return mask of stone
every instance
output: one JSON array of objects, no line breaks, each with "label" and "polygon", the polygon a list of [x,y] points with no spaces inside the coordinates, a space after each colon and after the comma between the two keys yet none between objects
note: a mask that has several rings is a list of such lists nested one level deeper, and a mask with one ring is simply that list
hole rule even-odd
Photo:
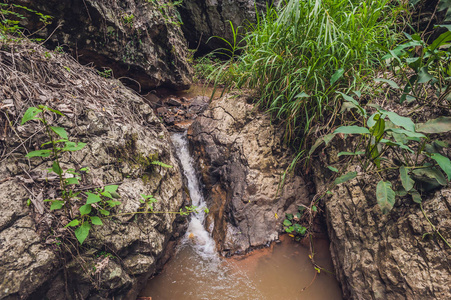
[{"label": "stone", "polygon": [[47,47],[53,49],[57,46],[64,45],[64,49],[71,51],[72,55],[83,64],[93,63],[98,68],[112,68],[115,79],[123,77],[123,82],[138,90],[147,90],[162,86],[183,90],[190,87],[192,68],[188,62],[189,54],[186,43],[179,25],[175,9],[170,4],[170,0],[148,1],[134,0],[114,1],[92,0],[73,0],[68,3],[57,0],[15,0],[9,2],[22,5],[53,17],[52,23],[41,30],[42,24],[37,17],[24,11],[27,17],[27,22],[23,24],[30,32],[36,32],[35,37],[41,37],[46,40]]},{"label": "stone", "polygon": [[282,130],[271,125],[270,117],[256,112],[254,105],[248,103],[250,96],[230,94],[212,102],[202,115],[198,116],[188,131],[194,157],[197,162],[206,193],[206,199],[210,212],[208,216],[207,225],[217,243],[218,248],[223,255],[243,253],[254,247],[258,247],[277,240],[282,229],[280,216],[296,212],[298,204],[309,204],[309,195],[303,179],[299,176],[287,176],[284,187],[279,191],[280,178],[293,158],[291,151],[282,144]]},{"label": "stone", "polygon": [[226,43],[222,42],[220,38],[211,38],[215,36],[223,38],[233,43],[233,33],[231,29],[229,21],[231,21],[235,29],[242,25],[245,26],[247,22],[255,22],[256,9],[262,12],[266,7],[266,3],[270,4],[275,1],[259,0],[245,0],[231,1],[221,0],[217,1],[207,0],[185,0],[183,5],[178,8],[183,21],[182,29],[189,43],[189,47],[193,49],[198,49],[202,53],[208,52],[212,50],[224,47],[229,48]]},{"label": "stone", "polygon": [[[77,244],[72,228],[62,228],[69,220],[62,211],[50,211],[47,201],[42,212],[33,205],[27,207],[27,199],[31,198],[33,202],[59,197],[59,179],[47,171],[53,164],[48,158],[25,158],[26,153],[39,148],[48,138],[34,120],[23,125],[20,130],[8,130],[2,145],[5,154],[0,165],[0,267],[0,299],[43,299],[47,296],[51,299],[67,299],[66,291],[78,299],[130,299],[136,296],[142,284],[161,266],[161,257],[167,259],[169,242],[178,231],[183,231],[185,222],[174,214],[134,214],[142,211],[141,194],[154,196],[158,201],[154,206],[156,211],[177,211],[190,201],[184,191],[181,171],[169,138],[169,133],[141,97],[118,81],[102,78],[66,55],[60,55],[51,59],[43,59],[46,48],[25,42],[18,44],[10,44],[11,52],[0,52],[0,85],[16,92],[28,93],[19,101],[15,101],[14,111],[18,111],[15,124],[20,124],[21,116],[28,106],[44,104],[71,112],[72,116],[64,117],[52,114],[51,125],[65,128],[71,141],[87,143],[82,150],[61,155],[60,162],[63,169],[89,167],[89,172],[81,172],[81,199],[71,201],[74,214],[80,213],[78,209],[86,200],[85,191],[113,184],[117,185],[121,204],[111,211],[119,214],[114,220],[105,218],[102,226],[93,225],[88,237],[80,248],[67,254],[64,261],[55,252],[69,249],[58,245],[64,237]],[[44,99],[29,100],[36,94],[47,87],[48,82],[53,82],[52,97],[59,100],[49,103],[41,103]],[[174,167],[164,168],[151,164],[155,159]],[[101,261],[95,258],[105,250],[110,255]],[[7,89],[1,88],[0,99],[6,98]],[[0,114],[1,125],[5,123],[4,114]],[[61,65],[67,66],[73,72],[67,72]],[[10,68],[14,68],[16,76],[12,77]],[[16,147],[26,140],[22,147]]]},{"label": "stone", "polygon": [[172,106],[180,107],[183,104],[180,101],[174,98],[169,98],[166,102],[167,105]]},{"label": "stone", "polygon": [[[432,234],[432,228],[422,213],[419,206],[411,201],[410,197],[397,198],[394,208],[386,215],[382,214],[375,197],[376,181],[367,175],[359,173],[358,177],[337,186],[324,201],[328,231],[331,243],[330,248],[337,279],[340,281],[345,299],[382,299],[386,300],[405,299],[451,299],[451,292],[449,284],[451,280],[451,249],[437,236]],[[447,240],[451,241],[451,191],[450,186],[423,196],[423,207],[427,216]],[[317,187],[327,186],[331,175],[326,166],[330,165],[328,160],[329,148],[325,149],[326,154],[313,162],[313,176]],[[347,171],[354,171],[358,167],[351,165]]]}]

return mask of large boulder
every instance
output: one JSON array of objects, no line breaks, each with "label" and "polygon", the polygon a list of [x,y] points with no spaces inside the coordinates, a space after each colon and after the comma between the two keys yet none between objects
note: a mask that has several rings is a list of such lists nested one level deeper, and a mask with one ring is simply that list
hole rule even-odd
[{"label": "large boulder", "polygon": [[[181,173],[167,131],[142,98],[116,80],[101,78],[94,70],[83,67],[68,55],[49,52],[38,46],[22,42],[22,44],[8,44],[8,51],[0,51],[0,122],[3,126],[0,135],[0,206],[2,210],[0,221],[0,299],[46,298],[51,299],[122,299],[135,297],[140,287],[158,268],[170,240],[178,235],[178,229],[183,229],[183,222],[173,214],[144,214],[141,194],[152,195],[159,201],[153,205],[156,211],[177,211],[189,201],[184,191]],[[117,216],[103,219],[103,226],[93,225],[89,236],[80,248],[71,228],[63,228],[71,219],[63,210],[50,211],[43,199],[56,199],[60,194],[59,180],[55,173],[47,173],[53,162],[46,158],[25,158],[26,153],[37,149],[49,139],[39,122],[31,121],[21,125],[20,120],[27,108],[43,104],[61,111],[65,116],[47,113],[46,118],[53,125],[65,128],[70,140],[87,144],[81,151],[61,154],[60,163],[64,169],[90,167],[89,173],[80,172],[83,181],[74,191],[82,191],[80,200],[72,199],[73,217],[77,217],[79,207],[86,201],[83,192],[113,184],[117,185],[121,204],[112,210]],[[168,169],[151,163],[157,160],[173,167]]]},{"label": "large boulder", "polygon": [[[451,250],[435,232],[428,220],[439,230],[445,239],[451,242],[451,189],[448,187],[423,196],[424,215],[419,205],[407,197],[397,200],[395,206],[387,215],[382,213],[375,196],[376,184],[374,178],[362,172],[359,165],[351,165],[346,171],[358,171],[358,176],[352,180],[337,186],[324,201],[328,231],[331,243],[330,248],[337,278],[341,283],[345,299],[382,299],[386,300],[405,299],[451,299]],[[340,169],[336,154],[344,149],[335,142],[313,162],[313,176],[319,191],[330,184],[330,180],[334,175],[326,166],[333,164]]]},{"label": "large boulder", "polygon": [[[264,0],[240,0],[236,1],[226,0],[185,0],[182,5],[178,8],[183,21],[182,29],[189,43],[189,47],[193,49],[199,49],[201,53],[228,46],[223,40],[216,38],[211,38],[216,36],[227,40],[233,44],[234,38],[234,34],[230,25],[231,21],[235,29],[239,26],[243,26],[239,32],[243,33],[247,25],[256,21],[256,11],[263,11],[266,7],[266,3],[270,4],[274,1]],[[240,37],[238,36],[237,43]]]},{"label": "large boulder", "polygon": [[46,45],[53,49],[59,45],[66,50],[70,49],[74,57],[82,63],[92,63],[99,68],[111,68],[116,78],[125,77],[121,79],[133,88],[146,90],[160,86],[164,86],[177,89],[188,89],[191,82],[191,67],[188,61],[189,53],[174,9],[169,0],[150,1],[140,0],[108,1],[104,0],[14,0],[10,2],[19,4],[53,17],[53,22],[41,30],[42,24],[37,16],[26,11],[19,11],[29,18],[22,20],[22,25],[31,32],[35,33],[32,37],[41,37],[46,40]]},{"label": "large boulder", "polygon": [[189,131],[190,142],[194,149],[194,159],[199,162],[199,168],[204,185],[207,203],[210,209],[207,225],[217,243],[218,249],[224,255],[243,253],[250,248],[265,245],[277,239],[281,229],[281,223],[287,212],[296,212],[298,204],[309,204],[308,194],[304,180],[299,176],[287,176],[284,186],[280,186],[282,176],[292,159],[291,153],[282,143],[282,130],[272,125],[269,116],[258,113],[256,107],[248,102],[251,97],[230,94],[212,102],[206,111],[194,121]]}]

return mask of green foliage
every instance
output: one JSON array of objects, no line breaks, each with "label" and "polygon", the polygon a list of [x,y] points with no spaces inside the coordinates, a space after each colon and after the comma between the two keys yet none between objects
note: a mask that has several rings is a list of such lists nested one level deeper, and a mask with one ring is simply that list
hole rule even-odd
[{"label": "green foliage", "polygon": [[[21,20],[26,20],[25,14],[30,14],[38,17],[43,27],[44,27],[51,23],[52,16],[45,15],[37,11],[21,5],[15,4],[0,3],[0,40],[5,40],[7,41],[20,39],[20,38],[24,37],[24,28],[20,24]],[[40,41],[40,39],[31,39],[34,41]]]},{"label": "green foliage", "polygon": [[[374,1],[288,0],[279,7],[268,7],[266,14],[257,18],[257,24],[249,26],[249,33],[244,35],[244,46],[238,48],[235,40],[229,43],[230,49],[221,53],[233,57],[227,64],[218,70],[215,80],[222,79],[239,88],[247,87],[256,89],[262,94],[257,104],[273,113],[273,117],[286,125],[286,140],[296,145],[303,145],[305,136],[309,134],[312,124],[335,110],[335,93],[337,89],[354,87],[366,76],[373,73],[374,68],[379,65],[380,59],[385,49],[389,49],[396,37],[392,30],[396,16],[396,10],[392,9],[392,2],[383,0]],[[236,56],[237,51],[242,51],[242,56]]]},{"label": "green foliage", "polygon": [[[440,186],[444,186],[448,183],[440,169],[448,176],[448,181],[451,177],[451,163],[449,159],[441,154],[441,149],[448,145],[440,140],[427,145],[427,136],[416,131],[416,129],[437,133],[451,131],[451,124],[447,118],[441,117],[435,120],[430,120],[424,124],[415,124],[411,119],[383,109],[377,105],[368,105],[376,109],[375,113],[365,119],[367,115],[366,109],[360,106],[355,100],[350,101],[350,95],[343,95],[350,109],[354,108],[363,120],[364,127],[358,126],[342,126],[336,129],[333,134],[359,135],[361,138],[356,151],[348,154],[358,156],[364,172],[368,171],[369,167],[375,166],[382,177],[381,164],[382,160],[390,161],[388,157],[384,157],[388,152],[397,157],[398,165],[389,169],[398,168],[403,192],[412,196],[413,200],[417,202],[421,199],[417,190],[425,192]],[[382,180],[377,184],[376,194],[379,205],[384,213],[389,212],[395,203],[395,193],[390,182]],[[355,171],[341,176],[335,180],[335,184],[339,184],[358,176]],[[401,195],[401,189],[396,194]]]},{"label": "green foliage", "polygon": [[302,222],[302,215],[303,217],[305,211],[305,207],[299,205],[298,210],[298,211],[295,215],[291,214],[286,214],[286,218],[284,219],[283,224],[285,232],[286,232],[292,235],[296,240],[300,240],[306,234],[307,230],[307,228],[301,224]]},{"label": "green foliage", "polygon": [[[81,173],[87,172],[88,168],[81,168],[78,172],[74,169],[70,168],[66,170],[61,167],[60,160],[61,155],[65,152],[72,152],[82,150],[87,144],[71,142],[65,129],[61,127],[51,126],[47,118],[46,114],[53,113],[61,116],[65,116],[59,111],[43,105],[39,105],[41,106],[28,108],[23,117],[21,123],[22,125],[31,121],[36,121],[40,122],[44,125],[49,141],[42,144],[40,150],[29,152],[25,157],[39,157],[44,158],[51,157],[52,161],[52,167],[48,170],[58,175],[61,191],[60,197],[53,199],[45,199],[44,202],[51,202],[50,211],[64,209],[66,217],[71,220],[64,228],[70,227],[75,228],[74,233],[81,246],[87,238],[93,225],[100,226],[104,224],[102,219],[109,218],[120,215],[114,212],[114,208],[120,205],[118,190],[119,185],[110,185],[83,193],[74,190],[73,185],[80,185]],[[141,203],[145,205],[143,213],[173,213],[185,216],[197,211],[195,206],[187,206],[183,209],[177,212],[154,211],[153,204],[158,201],[151,195],[142,195]],[[73,215],[72,206],[81,199],[85,199],[85,203],[78,208],[79,214]],[[158,161],[152,161],[151,164],[167,168],[173,167]]]},{"label": "green foliage", "polygon": [[[405,42],[399,45],[383,57],[389,65],[395,77],[400,77],[407,83],[402,89],[392,81],[384,80],[390,84],[392,88],[401,92],[400,103],[427,99],[427,90],[423,87],[430,86],[436,90],[437,96],[447,100],[451,103],[449,96],[451,92],[450,86],[451,80],[451,26],[447,25],[437,25],[448,30],[443,33],[430,44],[423,40],[421,35],[417,34],[410,35],[405,33],[406,38]],[[377,79],[382,81],[385,79]]]}]

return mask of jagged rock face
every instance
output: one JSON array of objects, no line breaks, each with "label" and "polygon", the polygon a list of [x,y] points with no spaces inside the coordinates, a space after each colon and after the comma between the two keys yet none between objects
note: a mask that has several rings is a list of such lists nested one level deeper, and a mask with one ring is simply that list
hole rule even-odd
[{"label": "jagged rock face", "polygon": [[[360,173],[358,177],[335,188],[332,196],[325,200],[325,209],[331,243],[330,247],[337,278],[341,283],[345,299],[382,299],[386,300],[409,299],[451,299],[451,249],[437,236],[433,234],[432,228],[421,211],[419,205],[408,199],[397,199],[397,203],[390,213],[383,215],[376,201],[374,179]],[[426,215],[448,241],[451,241],[451,189],[446,188],[424,197],[423,206]],[[331,171],[325,168],[330,162],[319,160],[314,163],[315,182],[318,187],[326,186],[332,176]],[[354,171],[356,167],[352,166],[348,171]]]},{"label": "jagged rock face", "polygon": [[[36,34],[47,40],[47,45],[53,49],[56,45],[63,45],[65,50],[68,46],[73,55],[82,63],[93,63],[97,68],[108,67],[112,68],[116,78],[124,77],[123,82],[135,88],[144,90],[162,86],[178,89],[188,89],[191,82],[191,67],[188,62],[189,55],[186,43],[173,7],[168,0],[150,1],[138,0],[111,1],[107,0],[15,0],[10,2],[17,3],[36,10],[45,14],[53,16],[53,23]],[[32,33],[43,26],[35,16],[31,16],[22,23]]]},{"label": "jagged rock face", "polygon": [[182,28],[189,43],[189,47],[193,49],[198,49],[202,52],[206,52],[223,47],[227,47],[227,45],[219,39],[215,38],[209,39],[212,37],[217,36],[233,42],[234,38],[229,21],[233,23],[235,29],[239,26],[245,26],[240,30],[240,34],[244,32],[246,25],[246,21],[255,22],[256,11],[263,11],[266,7],[266,3],[270,4],[275,1],[261,0],[239,0],[235,1],[229,0],[185,0],[182,6],[178,8],[183,20]]},{"label": "jagged rock face", "polygon": [[[140,97],[117,81],[104,79],[64,54],[49,53],[35,45],[8,45],[8,51],[0,51],[0,120],[1,124],[12,124],[2,128],[0,136],[0,205],[2,212],[0,218],[0,299],[24,299],[28,297],[35,299],[119,299],[132,298],[137,295],[139,287],[155,272],[171,238],[178,235],[177,230],[184,223],[172,214],[134,214],[143,209],[140,194],[153,195],[158,201],[153,207],[158,211],[177,211],[188,202],[183,188],[182,177],[166,130],[149,106]],[[82,184],[78,187],[82,192],[106,185],[117,184],[121,204],[113,210],[122,215],[103,219],[104,226],[94,226],[82,247],[72,247],[78,243],[70,228],[62,228],[69,220],[62,210],[51,211],[43,199],[60,196],[58,177],[47,172],[53,163],[47,158],[24,158],[27,152],[37,149],[48,139],[40,123],[32,121],[20,126],[20,118],[29,106],[46,105],[65,113],[66,117],[48,114],[47,118],[52,125],[64,127],[72,141],[88,143],[81,151],[62,154],[60,161],[63,169],[89,167],[90,171],[82,176]],[[80,201],[72,200],[75,217],[79,214],[78,208],[86,200],[84,196]],[[174,167],[169,169],[150,164],[154,159]],[[61,247],[60,242],[63,236],[71,242]],[[32,200],[32,206],[27,206],[28,197]]]},{"label": "jagged rock face", "polygon": [[247,103],[248,96],[227,95],[217,101],[213,101],[205,112],[195,120],[189,131],[190,142],[194,149],[194,159],[199,162],[199,168],[206,193],[206,200],[210,209],[207,227],[212,233],[220,251],[224,255],[243,253],[250,248],[264,245],[278,238],[278,234],[281,229],[281,224],[286,212],[295,212],[299,203],[308,204],[309,198],[303,179],[298,176],[288,176],[284,186],[279,190],[279,185],[282,175],[292,158],[289,150],[282,144],[282,132],[271,125],[269,116],[256,113],[254,105]]}]

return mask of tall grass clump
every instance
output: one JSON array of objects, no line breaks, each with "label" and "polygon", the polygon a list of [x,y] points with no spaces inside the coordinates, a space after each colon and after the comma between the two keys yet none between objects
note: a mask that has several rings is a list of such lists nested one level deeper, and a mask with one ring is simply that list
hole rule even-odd
[{"label": "tall grass clump", "polygon": [[387,0],[366,0],[362,1],[348,0],[289,0],[281,2],[278,7],[268,7],[267,12],[257,17],[257,21],[244,36],[240,56],[235,56],[216,73],[217,78],[226,78],[233,87],[254,89],[261,93],[257,104],[272,113],[276,120],[284,123],[286,127],[286,141],[302,150],[305,146],[305,137],[312,131],[312,124],[326,116],[330,117],[336,108],[335,90],[340,89],[347,91],[356,87],[364,77],[374,73],[380,62],[380,58],[395,42],[396,37],[394,27],[398,6],[394,6],[394,2]]}]

